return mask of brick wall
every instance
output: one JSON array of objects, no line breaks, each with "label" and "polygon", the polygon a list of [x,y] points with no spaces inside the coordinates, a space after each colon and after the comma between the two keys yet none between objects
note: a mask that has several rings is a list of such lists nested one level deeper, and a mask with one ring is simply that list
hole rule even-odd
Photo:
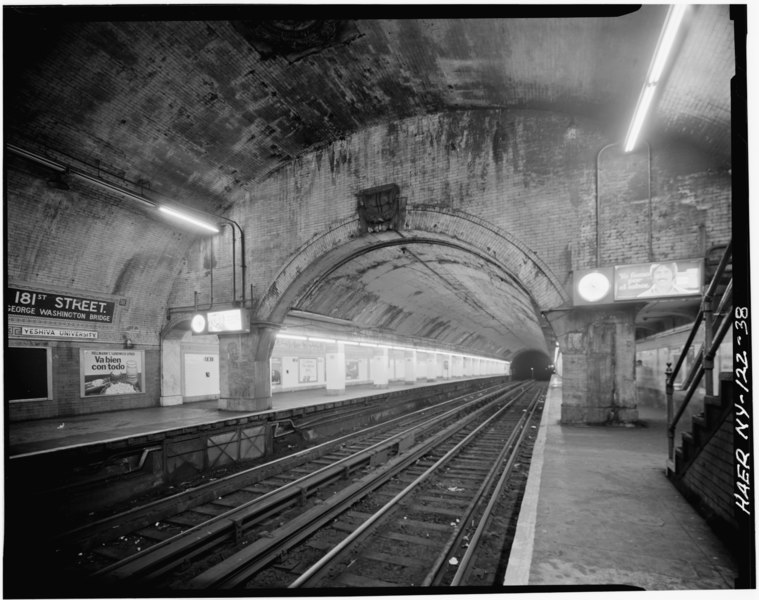
[{"label": "brick wall", "polygon": [[50,347],[52,354],[52,386],[50,399],[44,400],[13,401],[8,403],[8,419],[12,422],[48,418],[60,418],[65,425],[65,417],[108,411],[157,406],[156,400],[160,394],[160,353],[157,347],[144,349],[145,389],[143,393],[124,395],[85,397],[81,395],[80,366],[80,350],[118,350],[122,346],[108,346],[103,344],[87,345],[65,342],[47,342],[20,340],[14,340],[9,343],[14,347]]},{"label": "brick wall", "polygon": [[[288,262],[317,238],[325,241],[311,248],[312,261],[347,240],[356,226],[356,192],[379,184],[397,183],[410,211],[426,215],[417,223],[432,229],[447,218],[452,225],[440,237],[473,239],[486,229],[505,244],[503,252],[520,249],[509,258],[498,258],[531,286],[541,307],[562,298],[550,290],[557,285],[570,292],[572,269],[592,263],[595,256],[595,168],[598,151],[606,142],[594,120],[576,118],[570,132],[568,115],[546,111],[476,110],[421,116],[372,127],[296,158],[258,183],[244,200],[234,204],[231,216],[245,229],[249,284],[258,303],[269,293],[281,295],[285,290],[271,288]],[[123,301],[113,325],[97,325],[98,343],[120,345],[127,334],[138,347],[156,348],[166,320],[166,306],[193,306],[196,292],[200,303],[211,303],[211,276],[215,303],[231,300],[232,267],[231,230],[211,242],[166,222],[132,202],[104,192],[79,179],[70,178],[70,191],[54,190],[45,184],[50,174],[14,158],[7,163],[7,277],[12,285]],[[726,242],[730,231],[729,175],[713,169],[706,159],[671,147],[652,151],[653,255],[697,256],[700,245]],[[641,234],[642,192],[647,186],[638,160],[624,163],[616,180],[604,181],[604,197],[621,189],[620,202],[603,202],[604,260],[637,260],[646,255],[648,243]],[[40,409],[37,415],[87,410],[64,384],[55,395],[60,407]],[[63,322],[39,322],[33,324],[64,326]],[[150,401],[158,404],[158,393],[150,391]],[[33,322],[14,316],[13,323]],[[485,253],[490,243],[481,237]],[[33,407],[18,410],[32,415]],[[158,390],[158,378],[149,385]]]},{"label": "brick wall", "polygon": [[[166,299],[183,256],[194,238],[149,214],[133,203],[102,192],[83,181],[70,177],[68,191],[49,188],[45,182],[50,173],[35,169],[24,162],[11,160],[7,164],[7,276],[9,285],[20,288],[114,302],[113,323],[86,323],[61,319],[47,319],[13,314],[8,316],[10,346],[44,346],[52,350],[52,387],[50,400],[9,403],[8,414],[11,421],[43,418],[54,418],[102,411],[159,405],[159,337],[165,321]],[[80,396],[80,349],[111,350],[123,348],[125,336],[129,338],[136,349],[145,351],[145,392],[137,395],[84,398]],[[93,331],[97,334],[97,339],[78,342],[24,337],[19,330],[22,325]]]},{"label": "brick wall", "polygon": [[731,414],[723,423],[704,449],[699,454],[682,479],[679,485],[687,489],[686,496],[691,496],[702,512],[716,524],[736,528],[737,524],[734,514],[733,486],[735,478],[733,448],[733,420]]},{"label": "brick wall", "polygon": [[[605,141],[591,120],[576,121],[569,136],[567,115],[547,112],[482,110],[424,116],[370,128],[292,161],[259,183],[246,202],[235,205],[234,218],[242,223],[248,237],[249,277],[256,300],[265,297],[281,268],[305,246],[328,231],[351,226],[356,217],[356,192],[387,183],[398,183],[409,210],[422,209],[478,218],[526,248],[548,266],[552,275],[569,291],[571,270],[595,264],[596,244],[595,217],[596,158]],[[612,149],[602,154],[599,185],[602,263],[646,261],[650,253],[654,258],[699,256],[704,244],[724,243],[730,236],[730,176],[710,165],[707,158],[686,148],[652,148],[651,163],[651,226],[649,220],[647,155],[616,156]],[[188,304],[206,276],[190,259],[171,295],[170,304]],[[322,250],[332,248],[327,241]]]}]

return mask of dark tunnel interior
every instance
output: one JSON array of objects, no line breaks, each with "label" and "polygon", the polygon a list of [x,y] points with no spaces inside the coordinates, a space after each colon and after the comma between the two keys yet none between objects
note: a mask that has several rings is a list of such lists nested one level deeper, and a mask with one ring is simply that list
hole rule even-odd
[{"label": "dark tunnel interior", "polygon": [[517,380],[533,379],[540,380],[548,380],[555,370],[552,361],[546,353],[538,350],[529,350],[518,354],[513,360],[511,364],[511,373],[512,379]]}]

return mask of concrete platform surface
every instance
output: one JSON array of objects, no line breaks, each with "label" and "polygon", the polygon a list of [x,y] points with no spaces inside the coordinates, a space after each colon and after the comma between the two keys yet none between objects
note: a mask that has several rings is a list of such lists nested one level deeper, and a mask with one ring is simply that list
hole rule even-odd
[{"label": "concrete platform surface", "polygon": [[173,406],[142,408],[57,418],[8,423],[5,428],[6,446],[9,458],[137,436],[191,426],[238,418],[244,415],[278,411],[339,401],[431,385],[439,385],[443,381],[427,382],[422,381],[412,384],[393,384],[386,388],[379,389],[371,385],[363,385],[346,388],[345,392],[337,395],[328,395],[324,388],[277,393],[272,396],[272,409],[250,413],[219,410],[217,400],[200,401]]},{"label": "concrete platform surface", "polygon": [[645,590],[733,590],[738,570],[727,550],[703,519],[666,478],[666,419],[664,414],[651,409],[640,408],[641,428],[560,425],[561,381],[554,377],[548,394],[504,584],[508,586],[534,586],[623,585]]}]

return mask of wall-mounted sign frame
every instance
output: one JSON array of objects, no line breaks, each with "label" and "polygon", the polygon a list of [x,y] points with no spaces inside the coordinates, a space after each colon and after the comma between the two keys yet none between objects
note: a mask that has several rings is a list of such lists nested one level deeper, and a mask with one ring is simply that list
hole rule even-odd
[{"label": "wall-mounted sign frame", "polygon": [[614,301],[640,300],[648,301],[654,299],[679,297],[698,296],[702,293],[704,274],[704,259],[691,259],[627,265],[619,265],[614,267]]},{"label": "wall-mounted sign frame", "polygon": [[82,397],[107,396],[142,393],[145,388],[144,357],[144,350],[82,350],[80,352],[80,392]]},{"label": "wall-mounted sign frame", "polygon": [[591,269],[583,269],[575,271],[573,279],[573,302],[574,306],[611,304],[617,302],[647,302],[658,299],[690,297],[698,296],[703,292],[704,269],[704,259],[679,260],[611,266]]},{"label": "wall-mounted sign frame", "polygon": [[238,308],[233,309],[214,311],[210,311],[194,315],[191,321],[191,327],[194,334],[202,335],[224,333],[246,333],[250,331],[250,321],[248,309]]},{"label": "wall-mounted sign frame", "polygon": [[6,306],[7,314],[20,316],[67,320],[72,321],[111,324],[113,320],[115,307],[115,302],[74,296],[9,287],[6,291]]},{"label": "wall-mounted sign frame", "polygon": [[298,383],[315,383],[319,381],[318,363],[316,358],[298,358],[298,364],[299,368],[298,375]]}]

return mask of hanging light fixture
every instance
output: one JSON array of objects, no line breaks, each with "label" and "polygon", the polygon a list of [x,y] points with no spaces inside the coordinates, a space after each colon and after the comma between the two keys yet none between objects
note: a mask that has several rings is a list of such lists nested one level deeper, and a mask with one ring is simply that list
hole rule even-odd
[{"label": "hanging light fixture", "polygon": [[667,62],[670,53],[674,45],[678,30],[688,7],[684,4],[677,4],[669,8],[665,21],[644,86],[639,98],[625,142],[624,151],[629,152],[635,148],[638,137],[652,102],[658,84]]}]

